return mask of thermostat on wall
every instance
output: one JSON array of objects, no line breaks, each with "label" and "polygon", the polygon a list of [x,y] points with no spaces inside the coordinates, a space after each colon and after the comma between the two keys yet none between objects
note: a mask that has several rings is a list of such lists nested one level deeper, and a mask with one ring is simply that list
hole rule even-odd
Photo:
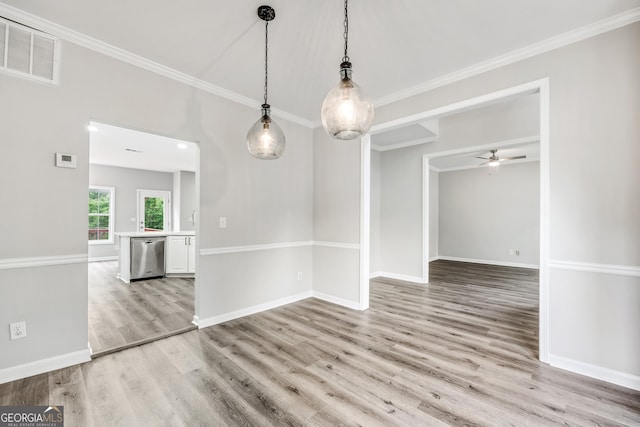
[{"label": "thermostat on wall", "polygon": [[56,153],[56,166],[58,167],[71,168],[76,168],[76,160],[77,156],[74,154]]}]

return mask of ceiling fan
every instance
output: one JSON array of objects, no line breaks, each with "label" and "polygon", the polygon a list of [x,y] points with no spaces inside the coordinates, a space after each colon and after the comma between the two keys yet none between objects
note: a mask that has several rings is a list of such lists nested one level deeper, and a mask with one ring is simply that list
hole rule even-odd
[{"label": "ceiling fan", "polygon": [[479,165],[480,166],[484,165],[489,163],[489,166],[498,166],[501,162],[511,160],[522,159],[526,158],[526,155],[517,156],[511,157],[506,157],[500,158],[497,154],[497,149],[490,150],[491,156],[487,158],[483,157],[476,157],[477,159],[487,160]]}]

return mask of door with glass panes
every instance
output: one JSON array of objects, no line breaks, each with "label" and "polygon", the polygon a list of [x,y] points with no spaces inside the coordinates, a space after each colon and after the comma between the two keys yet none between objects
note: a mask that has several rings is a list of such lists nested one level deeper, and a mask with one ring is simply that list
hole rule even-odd
[{"label": "door with glass panes", "polygon": [[138,214],[137,218],[138,224],[138,231],[145,232],[171,231],[171,222],[170,218],[171,208],[171,194],[169,191],[149,190],[138,190]]}]

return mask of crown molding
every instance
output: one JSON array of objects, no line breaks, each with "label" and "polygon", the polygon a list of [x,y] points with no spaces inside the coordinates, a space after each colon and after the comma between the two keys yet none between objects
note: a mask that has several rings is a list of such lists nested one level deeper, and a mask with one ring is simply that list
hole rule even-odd
[{"label": "crown molding", "polygon": [[[0,2],[0,14],[5,17],[49,34],[61,39],[157,74],[184,84],[252,108],[258,108],[263,102],[236,93],[148,59],[53,22],[42,18],[6,4]],[[314,128],[313,121],[305,119],[296,115],[273,107],[271,111],[273,115],[308,128]]]},{"label": "crown molding", "polygon": [[[640,7],[639,7],[559,35],[474,65],[428,81],[418,85],[375,100],[373,106],[378,107],[395,102],[471,77],[538,55],[640,21]],[[261,105],[261,102],[223,88],[132,53],[9,5],[0,2],[0,14],[5,17],[35,28],[62,39],[152,72],[204,91],[252,108]],[[272,107],[272,114],[289,121],[313,129],[321,126],[320,120],[309,120],[288,112]]]},{"label": "crown molding", "polygon": [[374,100],[374,106],[379,107],[408,98],[462,80],[532,57],[605,33],[636,22],[640,21],[640,7],[613,16],[530,45],[456,71],[428,81],[413,87]]}]

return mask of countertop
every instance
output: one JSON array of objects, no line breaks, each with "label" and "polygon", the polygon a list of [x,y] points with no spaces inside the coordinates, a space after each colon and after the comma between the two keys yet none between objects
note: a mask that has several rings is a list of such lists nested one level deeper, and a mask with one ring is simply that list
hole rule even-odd
[{"label": "countertop", "polygon": [[163,231],[161,232],[119,232],[113,233],[117,236],[122,237],[155,237],[176,236],[195,236],[195,231],[191,231],[169,232]]}]

